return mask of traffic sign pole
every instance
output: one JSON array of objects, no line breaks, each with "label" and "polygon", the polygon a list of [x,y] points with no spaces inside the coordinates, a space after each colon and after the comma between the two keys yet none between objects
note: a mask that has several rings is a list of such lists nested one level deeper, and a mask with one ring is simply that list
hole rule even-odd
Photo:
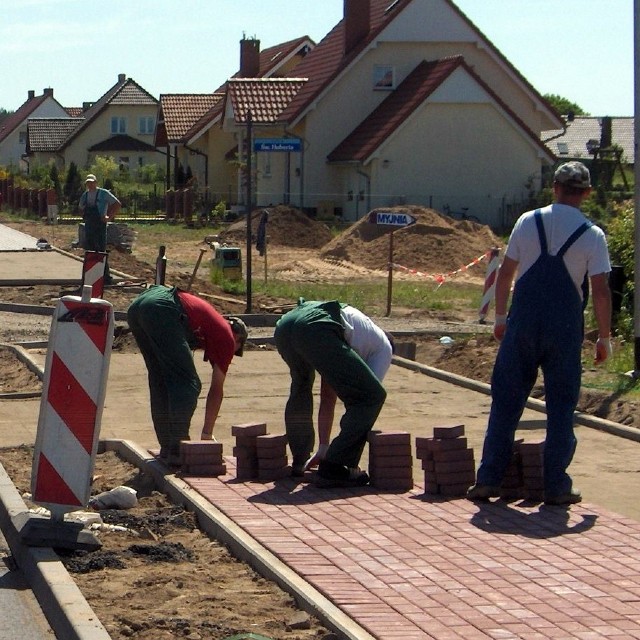
[{"label": "traffic sign pole", "polygon": [[391,313],[392,288],[393,286],[393,243],[394,231],[392,230],[389,234],[389,245],[388,268],[387,302],[386,317],[390,317]]}]

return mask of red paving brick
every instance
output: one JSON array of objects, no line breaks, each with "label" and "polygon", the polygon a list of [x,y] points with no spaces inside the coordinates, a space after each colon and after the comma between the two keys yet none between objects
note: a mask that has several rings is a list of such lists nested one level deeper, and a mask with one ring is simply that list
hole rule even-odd
[{"label": "red paving brick", "polygon": [[371,634],[380,640],[519,639],[525,640],[615,638],[640,638],[640,523],[584,502],[566,509],[521,502],[476,503],[427,495],[420,484],[407,493],[380,492],[370,487],[347,489],[321,489],[289,479],[266,483],[236,481],[234,458],[225,458],[230,474],[216,478],[184,478],[193,488]]}]

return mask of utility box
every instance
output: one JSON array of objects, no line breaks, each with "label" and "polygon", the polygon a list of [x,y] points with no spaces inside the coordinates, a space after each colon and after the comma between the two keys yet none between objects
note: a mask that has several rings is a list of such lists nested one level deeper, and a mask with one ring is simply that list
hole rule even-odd
[{"label": "utility box", "polygon": [[228,246],[213,241],[210,245],[214,252],[214,256],[211,260],[212,267],[214,274],[214,278],[219,278],[227,280],[242,280],[242,267],[241,248]]}]

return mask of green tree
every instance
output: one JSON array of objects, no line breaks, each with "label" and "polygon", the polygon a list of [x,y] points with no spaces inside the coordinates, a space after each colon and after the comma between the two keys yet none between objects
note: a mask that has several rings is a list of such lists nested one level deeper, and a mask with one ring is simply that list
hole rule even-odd
[{"label": "green tree", "polygon": [[91,173],[97,176],[99,185],[101,181],[105,186],[108,181],[112,184],[118,179],[120,171],[119,165],[113,157],[107,156],[96,156],[89,169]]},{"label": "green tree", "polygon": [[591,114],[584,111],[580,106],[566,98],[556,94],[546,94],[543,96],[561,115],[567,115],[571,113],[576,116],[587,116]]},{"label": "green tree", "polygon": [[74,209],[83,191],[83,186],[81,177],[78,170],[77,165],[73,162],[71,162],[67,171],[63,192],[66,200]]}]

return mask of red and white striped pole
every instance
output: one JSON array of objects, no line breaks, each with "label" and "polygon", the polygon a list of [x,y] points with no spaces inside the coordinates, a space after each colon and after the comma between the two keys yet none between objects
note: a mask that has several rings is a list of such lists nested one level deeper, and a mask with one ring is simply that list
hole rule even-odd
[{"label": "red and white striped pole", "polygon": [[91,298],[102,298],[104,294],[104,278],[107,256],[107,252],[102,252],[86,251],[84,256],[83,267],[83,272],[82,287],[87,286],[91,286]]},{"label": "red and white striped pole", "polygon": [[91,298],[91,287],[86,285],[81,296],[64,296],[59,301],[52,319],[33,463],[31,488],[33,501],[50,509],[53,520],[62,520],[64,513],[85,508],[90,498],[91,479],[95,462],[114,331],[114,317],[112,305],[107,301]]},{"label": "red and white striped pole", "polygon": [[493,248],[486,253],[489,260],[485,280],[482,300],[479,312],[479,324],[485,324],[489,307],[495,296],[495,288],[497,273],[499,266],[499,259],[500,249]]}]

